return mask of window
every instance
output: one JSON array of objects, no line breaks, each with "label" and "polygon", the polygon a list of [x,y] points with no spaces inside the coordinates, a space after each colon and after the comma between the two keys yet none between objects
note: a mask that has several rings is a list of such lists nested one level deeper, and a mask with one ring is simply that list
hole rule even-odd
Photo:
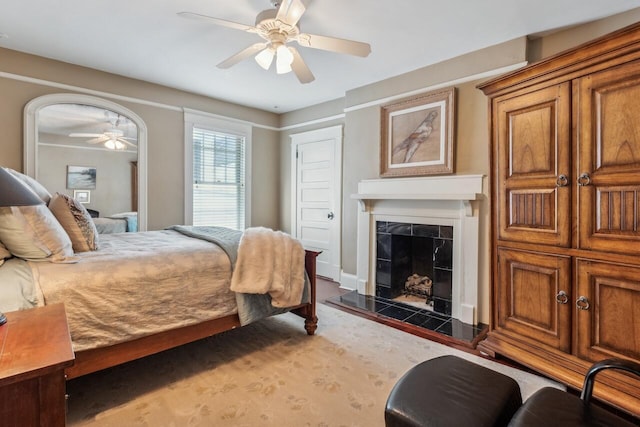
[{"label": "window", "polygon": [[248,226],[246,218],[248,218],[247,153],[250,139],[246,127],[238,129],[235,122],[224,123],[223,120],[189,115],[192,120],[187,120],[187,152],[191,153],[186,158],[192,163],[185,170],[192,172],[186,176],[187,182],[186,200],[191,208],[191,216],[191,224],[198,226],[204,225],[221,226],[242,230]]}]

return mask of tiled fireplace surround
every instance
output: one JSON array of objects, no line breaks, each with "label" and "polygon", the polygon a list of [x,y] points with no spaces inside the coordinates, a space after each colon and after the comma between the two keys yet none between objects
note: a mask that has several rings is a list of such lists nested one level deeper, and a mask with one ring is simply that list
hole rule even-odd
[{"label": "tiled fireplace surround", "polygon": [[[420,233],[437,230],[438,238],[443,237],[452,244],[451,277],[451,295],[450,300],[439,290],[433,289],[436,293],[440,292],[435,302],[439,306],[437,311],[444,312],[467,324],[477,325],[478,289],[478,240],[479,234],[478,211],[472,202],[482,197],[482,175],[452,175],[435,177],[377,179],[361,181],[358,185],[358,193],[351,196],[359,201],[357,240],[357,289],[359,294],[376,296],[376,276],[380,270],[378,259],[378,231],[390,223],[395,227],[404,228],[406,234],[407,225]],[[440,236],[440,232],[448,234],[453,230],[453,236]]]},{"label": "tiled fireplace surround", "polygon": [[453,226],[400,223],[383,221],[376,221],[376,295],[388,299],[393,299],[405,294],[405,283],[407,278],[413,274],[428,277],[432,282],[432,292],[433,311],[451,317],[452,309],[452,274]]}]

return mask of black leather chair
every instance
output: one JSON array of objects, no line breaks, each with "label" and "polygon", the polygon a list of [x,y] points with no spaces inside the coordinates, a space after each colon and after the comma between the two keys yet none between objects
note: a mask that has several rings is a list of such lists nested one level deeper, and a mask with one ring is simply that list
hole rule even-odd
[{"label": "black leather chair", "polygon": [[387,400],[385,411],[385,427],[505,427],[522,403],[519,385],[514,379],[498,372],[455,356],[449,355],[434,358],[421,363],[412,368],[396,383]]},{"label": "black leather chair", "polygon": [[512,378],[455,356],[442,356],[421,363],[412,368],[396,383],[387,400],[385,411],[385,427],[460,427],[464,426],[483,427],[570,427],[615,427],[640,426],[598,406],[590,404],[596,374],[606,369],[620,369],[640,376],[640,364],[620,359],[608,359],[594,364],[587,372],[580,397],[555,388],[545,387],[536,392],[522,405],[519,386]]},{"label": "black leather chair", "polygon": [[551,427],[556,426],[560,427],[587,426],[633,426],[637,425],[626,420],[600,407],[590,404],[595,378],[598,373],[607,369],[618,369],[640,376],[640,364],[620,359],[607,359],[594,364],[587,372],[580,397],[554,388],[543,388],[534,393],[515,414],[508,427],[536,427],[540,426]]}]

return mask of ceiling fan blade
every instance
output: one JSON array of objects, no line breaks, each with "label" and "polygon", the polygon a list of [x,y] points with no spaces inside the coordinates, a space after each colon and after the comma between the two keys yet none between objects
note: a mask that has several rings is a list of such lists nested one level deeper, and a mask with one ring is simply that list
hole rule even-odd
[{"label": "ceiling fan blade", "polygon": [[293,47],[289,47],[289,49],[292,53],[294,58],[291,67],[296,76],[300,82],[304,84],[312,82],[315,78],[297,50]]},{"label": "ceiling fan blade", "polygon": [[371,51],[371,48],[369,44],[350,40],[324,36],[302,33],[296,37],[296,41],[302,46],[324,50],[354,55],[357,56],[364,57],[368,56]]},{"label": "ceiling fan blade", "polygon": [[265,43],[256,43],[223,61],[216,66],[219,68],[226,69],[251,56],[257,53],[266,47],[268,45]]},{"label": "ceiling fan blade", "polygon": [[257,32],[256,28],[253,26],[247,25],[209,16],[196,13],[188,12],[179,12],[178,15],[189,19],[193,19],[206,21],[217,25],[248,32]]},{"label": "ceiling fan blade", "polygon": [[305,7],[301,0],[282,0],[278,9],[278,11],[275,19],[283,22],[291,26],[295,26],[298,22],[305,11]]},{"label": "ceiling fan blade", "polygon": [[96,144],[104,142],[110,139],[109,137],[101,136],[100,137],[94,138],[87,141],[86,142],[90,144]]},{"label": "ceiling fan blade", "polygon": [[80,137],[89,138],[102,136],[102,134],[98,133],[73,133],[69,134],[69,137]]}]

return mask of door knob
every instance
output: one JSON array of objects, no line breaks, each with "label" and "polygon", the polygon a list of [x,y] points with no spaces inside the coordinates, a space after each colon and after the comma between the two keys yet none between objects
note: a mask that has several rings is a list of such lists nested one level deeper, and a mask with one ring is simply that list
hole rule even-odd
[{"label": "door knob", "polygon": [[569,299],[569,298],[565,291],[561,290],[556,296],[556,301],[561,304],[567,304]]},{"label": "door knob", "polygon": [[329,212],[327,216],[327,217],[329,220],[333,220],[334,218],[334,214],[333,212]]},{"label": "door knob", "polygon": [[586,173],[583,173],[578,177],[577,182],[580,186],[586,186],[590,184],[591,183],[591,179],[588,173],[584,172]]},{"label": "door knob", "polygon": [[563,187],[567,186],[569,182],[567,176],[563,174],[562,174],[557,177],[557,181],[556,183],[557,187]]},{"label": "door knob", "polygon": [[590,308],[590,304],[588,299],[584,296],[580,296],[576,301],[576,305],[578,309],[583,310],[587,310]]}]

